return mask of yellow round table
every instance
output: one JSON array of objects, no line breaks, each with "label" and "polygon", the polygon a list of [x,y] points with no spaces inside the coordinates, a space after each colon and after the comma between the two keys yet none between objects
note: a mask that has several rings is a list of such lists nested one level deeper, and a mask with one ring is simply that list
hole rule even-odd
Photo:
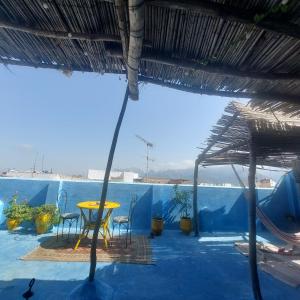
[{"label": "yellow round table", "polygon": [[[89,230],[93,230],[95,225],[95,221],[92,220],[92,211],[94,210],[98,210],[100,205],[100,201],[90,200],[89,201],[85,201],[77,203],[77,207],[80,209],[81,215],[82,218],[84,222],[82,231],[74,248],[75,251],[77,249],[82,239],[83,238],[88,236]],[[104,243],[106,249],[108,247],[107,236],[111,237],[109,227],[109,222],[113,209],[118,208],[120,207],[120,203],[111,201],[106,201],[105,204],[104,209],[108,209],[106,215],[102,218],[101,227],[102,231],[100,231],[100,233],[103,237]],[[88,210],[88,217],[84,212],[84,210]]]},{"label": "yellow round table", "polygon": [[[77,203],[77,207],[81,209],[96,210],[98,209],[100,205],[100,201],[96,201],[90,200],[92,201],[86,201]],[[120,207],[120,203],[117,202],[107,201],[106,200],[104,208],[107,209],[113,209],[118,208]]]}]

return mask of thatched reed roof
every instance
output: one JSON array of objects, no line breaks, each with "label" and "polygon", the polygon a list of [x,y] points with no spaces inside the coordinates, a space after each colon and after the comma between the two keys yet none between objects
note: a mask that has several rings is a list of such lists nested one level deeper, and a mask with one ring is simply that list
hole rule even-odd
[{"label": "thatched reed roof", "polygon": [[207,146],[199,156],[199,162],[204,165],[218,165],[235,164],[248,165],[249,161],[250,142],[256,150],[257,164],[277,167],[291,167],[294,161],[300,154],[300,117],[288,117],[283,113],[275,111],[269,112],[261,112],[252,108],[250,104],[246,106],[237,102],[231,102],[225,109],[226,114],[224,114],[211,131],[211,135],[207,142]]},{"label": "thatched reed roof", "polygon": [[74,71],[127,74],[131,98],[138,98],[138,81],[149,82],[182,90],[203,94],[298,102],[300,94],[300,0],[242,0],[238,1],[224,0],[207,0],[203,1],[191,0],[24,0],[3,0],[0,4],[0,61],[4,64],[11,64]]}]

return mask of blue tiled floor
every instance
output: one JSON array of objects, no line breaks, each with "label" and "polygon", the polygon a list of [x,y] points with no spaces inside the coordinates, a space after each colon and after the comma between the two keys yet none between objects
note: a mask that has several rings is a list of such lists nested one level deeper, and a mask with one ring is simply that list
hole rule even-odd
[{"label": "blue tiled floor", "polygon": [[[151,240],[155,262],[155,265],[139,265],[98,263],[97,278],[109,284],[114,289],[114,299],[122,300],[129,299],[133,300],[154,299],[174,300],[223,299],[249,300],[253,299],[251,293],[247,259],[238,253],[233,246],[234,241],[243,239],[241,235],[231,234],[206,235],[198,239],[184,236],[177,231],[165,231],[162,236]],[[25,291],[30,279],[35,276],[36,280],[34,288],[35,295],[31,299],[35,300],[62,299],[88,275],[89,263],[69,263],[26,261],[18,260],[21,256],[34,249],[44,237],[31,234],[11,234],[4,230],[0,230],[0,299],[22,299],[21,295]],[[300,290],[292,288],[264,273],[260,273],[263,296],[267,300],[286,299],[292,300],[300,299]]]}]

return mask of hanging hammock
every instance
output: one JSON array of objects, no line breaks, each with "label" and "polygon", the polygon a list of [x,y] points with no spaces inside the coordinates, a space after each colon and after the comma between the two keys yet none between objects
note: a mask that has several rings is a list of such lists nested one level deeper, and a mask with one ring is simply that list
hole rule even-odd
[{"label": "hanging hammock", "polygon": [[[300,232],[294,233],[288,233],[283,231],[276,226],[256,203],[256,214],[257,216],[266,228],[275,236],[281,240],[282,240],[290,244],[296,245],[300,246]],[[246,188],[243,182],[237,172],[233,164],[231,164],[231,166],[241,186],[245,191],[247,189]]]},{"label": "hanging hammock", "polygon": [[300,246],[300,232],[296,233],[287,233],[279,229],[268,217],[260,208],[257,204],[256,206],[256,213],[258,217],[263,224],[273,235],[282,240],[290,244],[296,245]]}]

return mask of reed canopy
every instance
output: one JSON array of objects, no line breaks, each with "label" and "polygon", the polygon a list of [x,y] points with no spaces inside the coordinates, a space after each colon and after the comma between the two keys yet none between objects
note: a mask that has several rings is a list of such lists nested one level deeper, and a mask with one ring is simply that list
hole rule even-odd
[{"label": "reed canopy", "polygon": [[[300,154],[300,144],[299,140],[300,130],[300,117],[283,112],[287,109],[281,106],[279,110],[273,110],[274,105],[265,108],[255,109],[255,103],[251,102],[246,105],[236,102],[231,102],[226,108],[224,114],[211,131],[211,135],[207,141],[207,145],[195,161],[193,199],[193,214],[195,235],[199,236],[199,222],[198,199],[197,187],[198,183],[198,168],[199,164],[206,165],[224,165],[228,164],[232,165],[234,171],[241,185],[246,189],[233,164],[245,165],[249,166],[248,180],[248,188],[245,197],[248,203],[249,253],[249,265],[253,295],[255,300],[263,300],[257,268],[256,239],[256,214],[258,210],[257,194],[255,186],[255,177],[257,164],[266,165],[276,167],[291,167],[295,165],[299,167],[299,161],[296,161]],[[300,111],[300,108],[294,104],[297,111]]]},{"label": "reed canopy", "polygon": [[67,74],[73,71],[126,74],[129,87],[129,96],[133,99],[139,98],[138,82],[147,82],[195,93],[221,96],[250,98],[267,101],[279,101],[293,103],[299,103],[300,96],[300,0],[242,0],[238,1],[224,0],[43,0],[3,0],[0,4],[0,62],[6,65],[18,65],[61,70]]},{"label": "reed canopy", "polygon": [[296,116],[288,116],[285,112],[273,110],[264,111],[258,110],[253,107],[251,102],[247,106],[237,102],[231,102],[226,108],[224,114],[213,128],[210,136],[207,142],[207,146],[198,157],[199,163],[206,165],[220,165],[233,164],[248,165],[250,151],[252,147],[255,149],[257,164],[268,166],[286,168],[292,167],[294,162],[300,155],[300,117]]}]

